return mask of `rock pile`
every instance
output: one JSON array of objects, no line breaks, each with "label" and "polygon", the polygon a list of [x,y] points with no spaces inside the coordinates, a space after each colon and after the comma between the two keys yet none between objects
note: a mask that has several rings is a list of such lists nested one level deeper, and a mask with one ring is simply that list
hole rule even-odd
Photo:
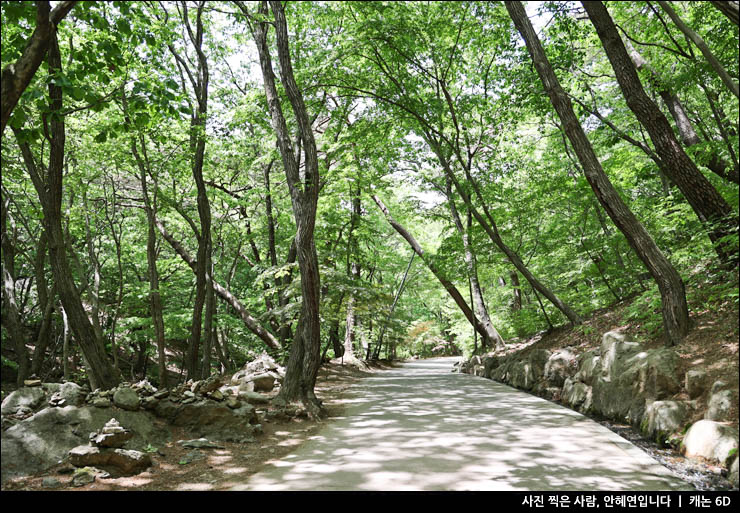
[{"label": "rock pile", "polygon": [[146,380],[135,383],[125,382],[110,390],[94,390],[72,383],[41,383],[36,380],[10,394],[3,400],[1,408],[2,428],[2,480],[47,469],[66,457],[69,450],[86,442],[87,435],[113,417],[130,428],[134,434],[131,443],[137,448],[160,444],[170,436],[163,423],[185,428],[197,437],[229,442],[252,442],[262,429],[255,405],[267,404],[283,379],[285,371],[269,355],[263,354],[232,376],[212,376],[204,380],[188,381],[170,389],[159,389]]},{"label": "rock pile", "polygon": [[113,476],[130,475],[138,474],[153,464],[149,455],[139,451],[123,449],[124,444],[133,437],[133,432],[123,428],[115,418],[111,418],[100,430],[89,435],[90,444],[86,445],[79,445],[68,452],[69,462],[76,467],[81,468],[91,467],[103,469]]}]

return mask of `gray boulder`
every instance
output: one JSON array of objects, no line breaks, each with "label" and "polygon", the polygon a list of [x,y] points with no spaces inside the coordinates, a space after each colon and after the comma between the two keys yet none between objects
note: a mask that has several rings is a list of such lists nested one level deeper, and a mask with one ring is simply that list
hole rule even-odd
[{"label": "gray boulder", "polygon": [[129,430],[123,428],[115,418],[111,418],[99,432],[93,433],[90,436],[90,443],[96,447],[107,448],[122,448],[125,443],[133,437],[133,433]]},{"label": "gray boulder", "polygon": [[84,405],[86,393],[84,388],[73,382],[66,382],[64,383],[45,383],[41,386],[49,397],[49,405],[54,406],[79,406]]},{"label": "gray boulder", "polygon": [[179,404],[166,400],[159,402],[155,410],[157,415],[167,420],[170,424],[187,429],[198,437],[205,437],[212,440],[229,441],[251,441],[253,432],[252,426],[258,424],[259,420],[255,408],[251,404],[245,403],[233,404],[234,408],[230,408],[225,402],[198,401],[187,404]]},{"label": "gray boulder", "polygon": [[706,370],[702,369],[691,369],[685,373],[685,387],[691,399],[695,399],[703,394],[707,388],[707,380],[708,378]]},{"label": "gray boulder", "polygon": [[724,463],[733,449],[737,450],[738,446],[738,433],[737,429],[709,420],[700,420],[691,426],[685,436],[683,441],[682,448],[683,453],[688,457],[701,457],[718,462]]},{"label": "gray boulder", "polygon": [[600,349],[600,355],[601,371],[600,376],[603,381],[610,382],[618,377],[623,371],[626,364],[626,360],[640,350],[640,345],[636,342],[628,341],[626,335],[616,332],[607,332],[602,337],[602,343]]},{"label": "gray boulder", "polygon": [[668,435],[682,430],[688,419],[689,410],[685,403],[677,401],[654,401],[647,406],[644,419],[641,424],[641,430],[650,437],[657,440],[665,439]]},{"label": "gray boulder", "polygon": [[0,409],[1,414],[4,416],[31,412],[42,406],[46,397],[43,388],[39,387],[21,387],[8,395],[2,402]]},{"label": "gray boulder", "polygon": [[77,467],[85,467],[90,466],[95,467],[105,465],[108,459],[107,453],[102,450],[101,448],[89,445],[81,445],[70,450],[68,454],[69,463]]},{"label": "gray boulder", "polygon": [[740,460],[736,455],[733,462],[730,464],[729,471],[728,480],[736,490],[739,486],[740,479],[738,463]]},{"label": "gray boulder", "polygon": [[601,371],[600,354],[600,349],[584,352],[579,358],[578,371],[575,375],[574,378],[588,385],[592,385],[594,376]]},{"label": "gray boulder", "polygon": [[591,409],[592,403],[592,388],[584,383],[570,378],[566,378],[562,391],[561,398],[562,402],[576,410],[583,412],[587,412]]},{"label": "gray boulder", "polygon": [[130,475],[137,474],[145,470],[153,464],[150,456],[139,451],[122,449],[102,449],[98,447],[90,446],[78,446],[69,451],[69,460],[72,465],[79,467],[98,467],[108,471],[116,475]]},{"label": "gray boulder", "polygon": [[250,379],[254,384],[254,392],[260,392],[271,391],[274,387],[275,381],[275,377],[270,373],[263,373],[257,375],[251,376]]},{"label": "gray boulder", "polygon": [[733,406],[737,404],[737,399],[733,390],[718,390],[711,393],[708,403],[704,418],[708,420],[719,421],[726,421],[731,420],[731,411]]},{"label": "gray boulder", "polygon": [[139,397],[135,390],[131,388],[122,386],[117,389],[113,395],[113,403],[118,407],[130,411],[134,411],[138,410],[141,402]]},{"label": "gray boulder", "polygon": [[680,384],[676,377],[678,358],[676,352],[668,348],[644,350],[636,343],[626,341],[623,337],[608,333],[604,335],[601,350],[601,373],[593,380],[594,411],[610,418],[626,420],[634,425],[639,425],[642,420],[647,403],[668,398],[680,390]]},{"label": "gray boulder", "polygon": [[[94,432],[111,419],[110,410],[88,406],[84,407],[65,406],[67,407],[47,408],[5,430],[0,441],[1,452],[0,457],[2,464],[0,478],[2,482],[10,478],[31,474],[45,470],[57,464],[65,458],[71,448],[89,443],[89,433]],[[136,449],[142,449],[149,444],[162,445],[170,438],[169,430],[159,425],[152,416],[144,412],[116,411],[116,418],[135,434],[127,446]]]},{"label": "gray boulder", "polygon": [[577,370],[578,361],[576,356],[568,347],[555,352],[549,357],[544,366],[544,377],[550,387],[562,387],[566,379],[572,376]]},{"label": "gray boulder", "polygon": [[538,374],[536,367],[528,361],[515,361],[508,369],[508,383],[517,388],[525,390],[530,390],[538,380],[540,372]]}]

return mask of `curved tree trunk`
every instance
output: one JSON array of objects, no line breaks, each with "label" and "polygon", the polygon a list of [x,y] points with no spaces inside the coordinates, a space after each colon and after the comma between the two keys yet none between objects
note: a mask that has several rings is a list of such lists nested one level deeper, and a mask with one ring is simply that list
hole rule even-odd
[{"label": "curved tree trunk", "polygon": [[[267,40],[268,24],[264,21],[255,21],[252,25],[253,34],[257,45],[267,101],[289,187],[297,230],[295,239],[298,263],[301,274],[302,308],[302,328],[296,332],[283,387],[277,397],[284,402],[302,401],[312,415],[319,416],[324,413],[321,403],[315,395],[314,388],[320,362],[320,279],[314,237],[315,220],[319,188],[319,179],[317,153],[311,125],[301,94],[294,79],[290,54],[286,20],[281,2],[271,2],[270,6],[273,14],[282,83],[296,119],[301,143],[305,157],[305,173],[301,178],[297,157],[287,127],[278,95]],[[264,18],[268,12],[266,2],[260,2],[258,14]],[[247,17],[252,17],[245,5],[239,1],[239,6]],[[296,360],[302,361],[299,375]]]},{"label": "curved tree trunk", "polygon": [[50,11],[49,1],[37,1],[36,25],[34,31],[28,41],[22,54],[15,62],[4,67],[1,74],[0,135],[3,133],[11,115],[21,96],[30,83],[43,60],[51,43],[52,36],[56,37],[56,27],[75,5],[76,1],[61,1]]},{"label": "curved tree trunk", "polygon": [[685,23],[678,15],[668,2],[662,0],[658,0],[658,3],[672,20],[683,34],[697,46],[707,61],[717,74],[725,85],[736,97],[740,98],[740,90],[737,82],[732,79],[732,78],[717,59],[702,38]]},{"label": "curved tree trunk", "polygon": [[[109,389],[118,384],[120,380],[105,352],[103,341],[99,339],[82,303],[80,294],[73,280],[69,264],[61,221],[62,217],[63,176],[65,137],[64,116],[56,115],[49,120],[50,134],[50,150],[48,166],[44,179],[37,171],[35,161],[27,143],[19,143],[24,161],[38,194],[44,215],[45,232],[48,238],[50,261],[55,284],[71,329],[89,366],[90,376],[100,388]],[[61,72],[61,58],[55,31],[53,31],[48,53],[48,61],[50,74]],[[51,111],[58,112],[64,107],[61,87],[49,82],[49,106]]]},{"label": "curved tree trunk", "polygon": [[18,365],[17,386],[22,388],[24,380],[29,377],[30,363],[24,339],[18,305],[17,306],[15,287],[16,283],[15,266],[15,248],[11,240],[11,236],[7,229],[7,224],[9,200],[3,197],[0,206],[0,220],[2,247],[2,273],[3,287],[2,292],[3,323],[12,342]]},{"label": "curved tree trunk", "polygon": [[475,315],[455,285],[445,277],[430,258],[425,253],[414,237],[401,225],[394,219],[385,205],[376,194],[372,196],[389,223],[409,244],[415,253],[419,256],[429,269],[439,281],[458,306],[470,323],[478,332],[483,337],[489,336],[485,327]]}]

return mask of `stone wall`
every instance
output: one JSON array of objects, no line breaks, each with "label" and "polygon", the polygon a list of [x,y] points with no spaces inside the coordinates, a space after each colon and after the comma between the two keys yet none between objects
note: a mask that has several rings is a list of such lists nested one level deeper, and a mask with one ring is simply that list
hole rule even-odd
[{"label": "stone wall", "polygon": [[[725,465],[730,470],[730,481],[738,487],[738,431],[728,424],[730,407],[737,402],[736,392],[719,380],[709,387],[706,371],[691,368],[684,376],[678,376],[678,355],[670,348],[647,349],[617,332],[608,332],[603,335],[600,347],[578,355],[568,347],[556,350],[534,349],[524,354],[476,356],[460,365],[459,371],[494,380],[561,403],[568,407],[588,415],[630,424],[658,443],[675,443],[688,457],[699,457]],[[690,419],[698,416],[705,418],[690,426]],[[709,398],[705,401],[698,400],[703,395]],[[688,399],[680,400],[679,395]]]}]

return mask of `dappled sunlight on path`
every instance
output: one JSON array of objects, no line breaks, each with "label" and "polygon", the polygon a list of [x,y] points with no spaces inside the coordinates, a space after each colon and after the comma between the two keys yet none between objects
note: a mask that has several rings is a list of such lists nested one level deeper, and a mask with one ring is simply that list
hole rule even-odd
[{"label": "dappled sunlight on path", "polygon": [[352,387],[345,416],[331,421],[315,436],[295,452],[269,466],[234,489],[243,490],[655,490],[680,489],[685,485],[644,453],[607,429],[576,412],[492,381],[467,375],[451,373],[453,357],[411,362],[400,368],[379,373]]}]

